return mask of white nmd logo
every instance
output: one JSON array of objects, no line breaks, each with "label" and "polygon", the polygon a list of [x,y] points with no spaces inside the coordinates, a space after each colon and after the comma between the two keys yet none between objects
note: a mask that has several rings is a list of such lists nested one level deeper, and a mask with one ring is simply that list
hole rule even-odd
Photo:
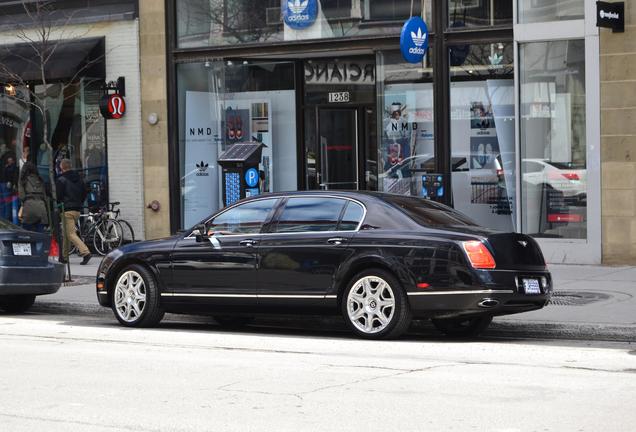
[{"label": "white nmd logo", "polygon": [[420,28],[419,27],[417,33],[413,32],[411,32],[411,37],[416,47],[422,47],[426,41],[427,35],[422,33],[422,29]]},{"label": "white nmd logo", "polygon": [[422,33],[422,29],[418,27],[417,33],[411,31],[411,37],[415,47],[409,48],[408,52],[411,54],[421,55],[425,55],[425,51],[422,47],[426,41],[427,37],[427,33]]},{"label": "white nmd logo", "polygon": [[307,8],[309,0],[303,0],[305,1],[298,0],[294,0],[296,1],[288,1],[288,7],[290,11],[294,14],[299,14],[301,13]]}]

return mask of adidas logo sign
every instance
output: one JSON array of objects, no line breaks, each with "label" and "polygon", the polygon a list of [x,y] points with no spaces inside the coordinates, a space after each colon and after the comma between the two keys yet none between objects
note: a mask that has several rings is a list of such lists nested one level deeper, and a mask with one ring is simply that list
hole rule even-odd
[{"label": "adidas logo sign", "polygon": [[426,40],[427,36],[427,35],[422,33],[422,29],[420,28],[419,27],[417,33],[413,32],[411,32],[411,37],[413,41],[414,44],[418,47],[419,47],[423,46]]},{"label": "adidas logo sign", "polygon": [[207,172],[209,165],[208,163],[204,163],[202,160],[200,163],[196,163],[196,168],[198,172],[197,171],[196,176],[209,176],[209,173]]},{"label": "adidas logo sign", "polygon": [[299,14],[304,11],[307,7],[308,3],[309,0],[303,0],[305,1],[298,0],[294,0],[296,1],[289,1],[288,3],[288,7],[290,11],[294,14]]},{"label": "adidas logo sign", "polygon": [[418,27],[417,33],[411,31],[411,37],[415,47],[409,48],[409,53],[414,54],[421,55],[425,55],[426,51],[422,47],[426,41],[427,37],[426,33],[422,33],[422,29]]}]

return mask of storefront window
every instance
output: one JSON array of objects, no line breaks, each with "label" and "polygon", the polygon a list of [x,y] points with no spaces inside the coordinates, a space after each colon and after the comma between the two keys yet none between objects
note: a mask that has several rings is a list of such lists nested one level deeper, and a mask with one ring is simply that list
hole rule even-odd
[{"label": "storefront window", "polygon": [[587,238],[586,205],[587,190],[586,173],[586,126],[585,119],[586,109],[585,86],[585,44],[583,40],[571,40],[520,44],[521,117],[522,225],[523,231],[537,237]]},{"label": "storefront window", "polygon": [[518,0],[519,18],[519,22],[523,24],[527,23],[557,21],[580,19],[584,19],[584,0]]},{"label": "storefront window", "polygon": [[[467,27],[508,26],[512,25],[513,5],[512,0],[448,0],[449,20],[448,24],[451,29],[459,29]],[[527,0],[531,2],[536,0]]]},{"label": "storefront window", "polygon": [[265,143],[259,167],[259,180],[256,188],[261,193],[297,189],[296,128],[296,111],[294,81],[294,64],[289,62],[263,62],[259,63],[224,61],[207,61],[200,63],[180,64],[177,69],[182,225],[188,227],[205,218],[222,206],[222,192],[221,169],[217,162],[218,156],[234,144],[248,141]]},{"label": "storefront window", "polygon": [[468,215],[481,225],[505,231],[515,231],[515,176],[516,158],[514,132],[514,115],[513,48],[510,42],[452,46],[449,51],[451,77],[450,99],[451,109],[451,173],[452,199],[454,208]]},{"label": "storefront window", "polygon": [[28,99],[28,92],[22,88],[7,85],[1,87],[0,100],[0,218],[17,223],[17,215],[19,206],[17,185],[19,173],[19,168],[22,163],[23,154],[22,149],[28,146],[30,131],[29,119],[30,119],[29,105],[24,101]]},{"label": "storefront window", "polygon": [[[177,45],[181,48],[202,46],[231,45],[247,43],[274,42],[315,39],[399,34],[403,21],[413,15],[420,15],[423,7],[425,11],[425,20],[430,23],[431,13],[431,0],[236,0],[179,0],[177,10]],[[305,25],[290,27],[284,20],[284,13],[291,13],[295,18],[309,16]]]},{"label": "storefront window", "polygon": [[423,176],[428,173],[434,173],[436,169],[434,146],[434,107],[431,54],[430,49],[422,64],[405,63],[398,51],[379,52],[377,57],[378,67],[378,135],[380,139],[377,150],[377,162],[373,161],[377,171],[377,186],[379,190],[400,194],[431,197],[432,191],[427,189]]}]

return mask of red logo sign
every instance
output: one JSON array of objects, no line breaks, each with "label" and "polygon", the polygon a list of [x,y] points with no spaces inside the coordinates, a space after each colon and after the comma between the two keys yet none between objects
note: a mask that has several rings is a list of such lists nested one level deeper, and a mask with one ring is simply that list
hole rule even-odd
[{"label": "red logo sign", "polygon": [[107,119],[118,119],[122,118],[125,114],[126,110],[126,105],[124,97],[118,94],[110,94],[103,97],[100,102],[100,110],[103,116]]}]

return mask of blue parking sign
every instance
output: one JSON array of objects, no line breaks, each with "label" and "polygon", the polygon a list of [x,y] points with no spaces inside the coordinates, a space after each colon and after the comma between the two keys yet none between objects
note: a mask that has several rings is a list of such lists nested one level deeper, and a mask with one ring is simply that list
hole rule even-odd
[{"label": "blue parking sign", "polygon": [[259,178],[259,174],[257,169],[255,168],[249,168],[245,173],[245,181],[248,187],[252,188],[258,185]]}]

